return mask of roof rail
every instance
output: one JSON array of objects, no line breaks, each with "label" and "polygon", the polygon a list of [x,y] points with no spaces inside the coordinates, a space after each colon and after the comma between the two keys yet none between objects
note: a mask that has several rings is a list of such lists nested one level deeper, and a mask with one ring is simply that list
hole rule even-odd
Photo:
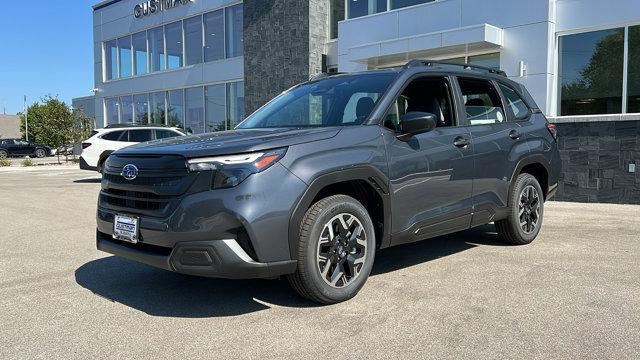
[{"label": "roof rail", "polygon": [[422,66],[433,67],[435,65],[439,65],[454,66],[461,67],[466,70],[479,70],[494,74],[500,75],[506,77],[506,72],[500,69],[482,66],[465,63],[457,63],[438,61],[427,60],[417,59],[413,59],[406,63],[403,67],[405,69]]},{"label": "roof rail", "polygon": [[324,72],[317,74],[310,77],[309,81],[315,81],[319,80],[333,76],[337,75],[346,74],[343,72],[333,72],[331,73]]},{"label": "roof rail", "polygon": [[129,128],[132,127],[160,127],[171,128],[172,126],[161,124],[136,124],[126,123],[122,123],[120,124],[110,124],[104,127],[104,129]]}]

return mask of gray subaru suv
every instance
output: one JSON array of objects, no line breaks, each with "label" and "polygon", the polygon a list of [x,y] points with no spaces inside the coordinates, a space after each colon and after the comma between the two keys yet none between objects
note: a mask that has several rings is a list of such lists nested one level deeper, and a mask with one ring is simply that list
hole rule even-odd
[{"label": "gray subaru suv", "polygon": [[369,276],[378,249],[419,241],[493,222],[504,241],[513,244],[527,244],[534,240],[542,227],[544,204],[556,191],[560,166],[556,129],[547,120],[523,86],[508,79],[502,70],[413,59],[402,68],[320,76],[286,91],[259,109],[230,131],[148,142],[114,152],[106,161],[97,210],[97,248],[109,253],[182,274],[227,278],[269,278],[286,277],[296,292],[313,301],[326,304],[344,301],[356,295]]}]

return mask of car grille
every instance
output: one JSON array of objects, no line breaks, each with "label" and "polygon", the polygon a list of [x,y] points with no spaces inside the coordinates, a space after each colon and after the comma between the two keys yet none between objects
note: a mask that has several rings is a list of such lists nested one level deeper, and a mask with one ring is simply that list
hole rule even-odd
[{"label": "car grille", "polygon": [[[198,175],[187,171],[185,159],[177,156],[130,157],[111,155],[105,164],[99,201],[99,206],[127,214],[137,214],[158,217],[168,216],[175,208],[184,196],[188,194],[195,180]],[[135,165],[139,170],[136,179],[126,180],[121,174],[123,167],[129,164]]]}]

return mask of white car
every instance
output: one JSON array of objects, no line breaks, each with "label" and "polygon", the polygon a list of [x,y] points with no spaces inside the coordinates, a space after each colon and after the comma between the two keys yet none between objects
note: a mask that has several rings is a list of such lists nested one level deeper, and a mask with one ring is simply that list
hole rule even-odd
[{"label": "white car", "polygon": [[122,148],[143,142],[186,135],[179,128],[158,126],[111,125],[101,129],[96,129],[91,137],[82,143],[82,153],[80,157],[80,168],[84,170],[89,170],[101,172],[104,162],[111,153]]}]

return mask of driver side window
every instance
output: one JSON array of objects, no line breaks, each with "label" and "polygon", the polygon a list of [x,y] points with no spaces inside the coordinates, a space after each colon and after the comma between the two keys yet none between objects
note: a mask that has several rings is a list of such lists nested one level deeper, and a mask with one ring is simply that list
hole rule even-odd
[{"label": "driver side window", "polygon": [[454,126],[454,115],[450,92],[450,87],[448,81],[443,77],[425,77],[413,80],[405,89],[392,105],[384,120],[384,126],[394,131],[400,131],[402,116],[409,112],[424,112],[434,114],[436,118],[436,128]]}]

